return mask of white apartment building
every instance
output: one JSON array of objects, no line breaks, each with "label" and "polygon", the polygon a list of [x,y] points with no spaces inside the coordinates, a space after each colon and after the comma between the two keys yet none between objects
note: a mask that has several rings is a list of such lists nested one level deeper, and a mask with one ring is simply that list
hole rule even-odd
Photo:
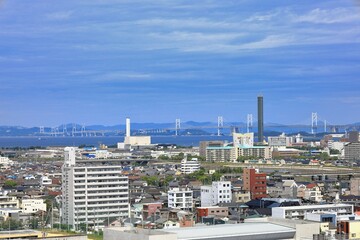
[{"label": "white apartment building", "polygon": [[232,200],[231,182],[229,181],[215,181],[217,182],[213,182],[211,186],[201,186],[201,207],[215,206],[216,205],[220,203],[230,203]]},{"label": "white apartment building", "polygon": [[272,210],[272,217],[274,218],[289,219],[304,219],[306,214],[311,213],[318,213],[325,212],[334,213],[338,216],[345,215],[353,215],[354,213],[354,206],[350,204],[325,204],[323,205],[305,205],[301,206],[281,207],[273,207]]},{"label": "white apartment building", "polygon": [[198,158],[193,158],[190,160],[185,159],[181,161],[181,172],[184,174],[190,174],[196,171],[200,170],[200,165],[197,159]]},{"label": "white apartment building", "polygon": [[103,227],[104,220],[111,218],[121,218],[128,217],[129,211],[128,177],[121,175],[122,169],[120,164],[115,160],[112,161],[108,160],[81,160],[75,160],[75,148],[66,146],[64,155],[65,159],[62,169],[62,223],[70,225],[76,230],[82,222],[89,227],[95,229]]},{"label": "white apartment building", "polygon": [[290,146],[290,140],[287,139],[289,139],[284,133],[279,136],[269,136],[268,138],[268,142],[269,146],[274,147],[283,147]]},{"label": "white apartment building", "polygon": [[37,199],[32,198],[28,199],[23,199],[21,200],[21,204],[20,208],[21,208],[23,213],[35,213],[38,211],[46,211],[46,204],[44,201],[44,199]]},{"label": "white apartment building", "polygon": [[174,188],[168,191],[168,207],[170,208],[174,208],[184,210],[192,211],[193,207],[193,192],[191,189],[187,188]]}]

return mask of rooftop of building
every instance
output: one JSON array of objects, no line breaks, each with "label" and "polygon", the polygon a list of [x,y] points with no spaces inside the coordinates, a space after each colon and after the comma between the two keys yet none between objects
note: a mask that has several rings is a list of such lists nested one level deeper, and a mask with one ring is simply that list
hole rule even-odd
[{"label": "rooftop of building", "polygon": [[295,206],[283,207],[279,207],[277,208],[282,208],[288,210],[293,210],[310,209],[318,209],[327,208],[344,207],[351,207],[354,205],[348,204],[319,204],[315,205],[309,205]]},{"label": "rooftop of building", "polygon": [[224,239],[228,237],[232,237],[238,239],[245,239],[251,236],[252,238],[256,235],[269,235],[268,239],[277,239],[271,237],[271,234],[287,233],[293,235],[295,234],[295,229],[274,224],[270,223],[244,223],[240,224],[234,224],[216,225],[196,227],[187,228],[169,229],[163,231],[171,233],[176,233],[179,240],[186,239],[215,239],[219,238]]}]

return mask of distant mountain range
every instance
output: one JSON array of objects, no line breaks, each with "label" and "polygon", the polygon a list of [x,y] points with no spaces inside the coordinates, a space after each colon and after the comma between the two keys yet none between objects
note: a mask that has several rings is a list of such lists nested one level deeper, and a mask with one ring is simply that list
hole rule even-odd
[{"label": "distant mountain range", "polygon": [[[75,129],[75,134],[81,134],[84,129],[83,125],[70,123],[69,124],[53,127],[45,127],[42,129],[39,127],[5,126],[0,126],[0,136],[37,136],[59,134],[71,135]],[[145,134],[154,135],[173,135],[175,132],[175,123],[132,123],[131,126],[132,134],[137,135]],[[216,134],[218,130],[218,123],[212,122],[202,122],[189,121],[181,123],[180,133],[197,135]],[[300,132],[305,134],[311,132],[311,125],[292,125],[273,123],[265,123],[265,132],[272,135],[284,132],[287,133],[296,133]],[[100,125],[93,125],[85,126],[85,130],[91,132],[103,133],[106,135],[123,135],[125,131],[125,124],[110,126]],[[231,131],[246,132],[247,128],[246,123],[242,122],[234,122],[230,123],[224,123],[224,127],[221,129],[221,133],[226,134],[230,134]],[[339,126],[335,128],[330,125],[328,131],[334,131],[343,132],[346,130],[360,129],[360,122]],[[324,132],[324,122],[318,122],[317,132]],[[252,131],[257,132],[257,122],[254,121]]]}]

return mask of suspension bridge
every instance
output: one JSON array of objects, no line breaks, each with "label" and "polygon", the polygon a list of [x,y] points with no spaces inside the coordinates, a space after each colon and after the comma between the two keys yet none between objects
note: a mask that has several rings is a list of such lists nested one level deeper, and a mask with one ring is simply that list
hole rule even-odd
[{"label": "suspension bridge", "polygon": [[[185,131],[194,130],[206,130],[204,129],[215,131],[218,136],[223,136],[225,131],[231,134],[235,132],[256,132],[258,129],[254,129],[253,114],[247,114],[245,123],[238,123],[226,122],[222,116],[217,116],[217,124],[212,124],[200,126],[192,126],[188,124],[182,124],[181,119],[179,118],[175,119],[175,123],[173,127],[152,129],[137,129],[136,132],[141,135],[150,134],[163,134],[179,136]],[[281,132],[285,129],[291,129],[305,131],[315,135],[318,133],[341,133],[353,130],[360,129],[360,125],[355,125],[347,124],[343,125],[339,124],[332,124],[325,120],[319,118],[319,116],[316,112],[312,112],[308,123],[294,124],[265,124],[265,131],[277,131]],[[95,130],[87,129],[85,125],[72,124],[72,126],[64,125],[57,127],[46,128],[43,126],[39,127],[39,135],[56,136],[72,136],[89,137],[111,135],[120,135],[124,134],[124,130]]]}]

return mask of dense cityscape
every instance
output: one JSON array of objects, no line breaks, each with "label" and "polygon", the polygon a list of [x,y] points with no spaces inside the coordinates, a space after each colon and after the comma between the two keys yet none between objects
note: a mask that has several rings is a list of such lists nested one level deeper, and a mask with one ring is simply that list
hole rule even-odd
[{"label": "dense cityscape", "polygon": [[202,141],[196,146],[180,146],[175,143],[163,144],[152,144],[151,136],[132,135],[130,118],[126,118],[124,141],[113,145],[58,147],[2,148],[1,153],[1,175],[2,189],[0,210],[2,235],[6,238],[19,238],[54,237],[61,239],[117,239],[225,239],[232,237],[237,239],[287,239],[356,239],[360,229],[359,205],[360,197],[360,149],[359,132],[354,129],[345,133],[325,133],[320,141],[305,141],[301,134],[292,135],[264,136],[264,96],[258,96],[257,132],[232,133],[232,141],[217,140]]},{"label": "dense cityscape", "polygon": [[0,0],[0,239],[101,240],[333,240],[360,239],[360,14],[360,2],[355,0],[298,1],[230,0],[153,0],[65,0],[61,1],[41,0],[32,1]]}]

